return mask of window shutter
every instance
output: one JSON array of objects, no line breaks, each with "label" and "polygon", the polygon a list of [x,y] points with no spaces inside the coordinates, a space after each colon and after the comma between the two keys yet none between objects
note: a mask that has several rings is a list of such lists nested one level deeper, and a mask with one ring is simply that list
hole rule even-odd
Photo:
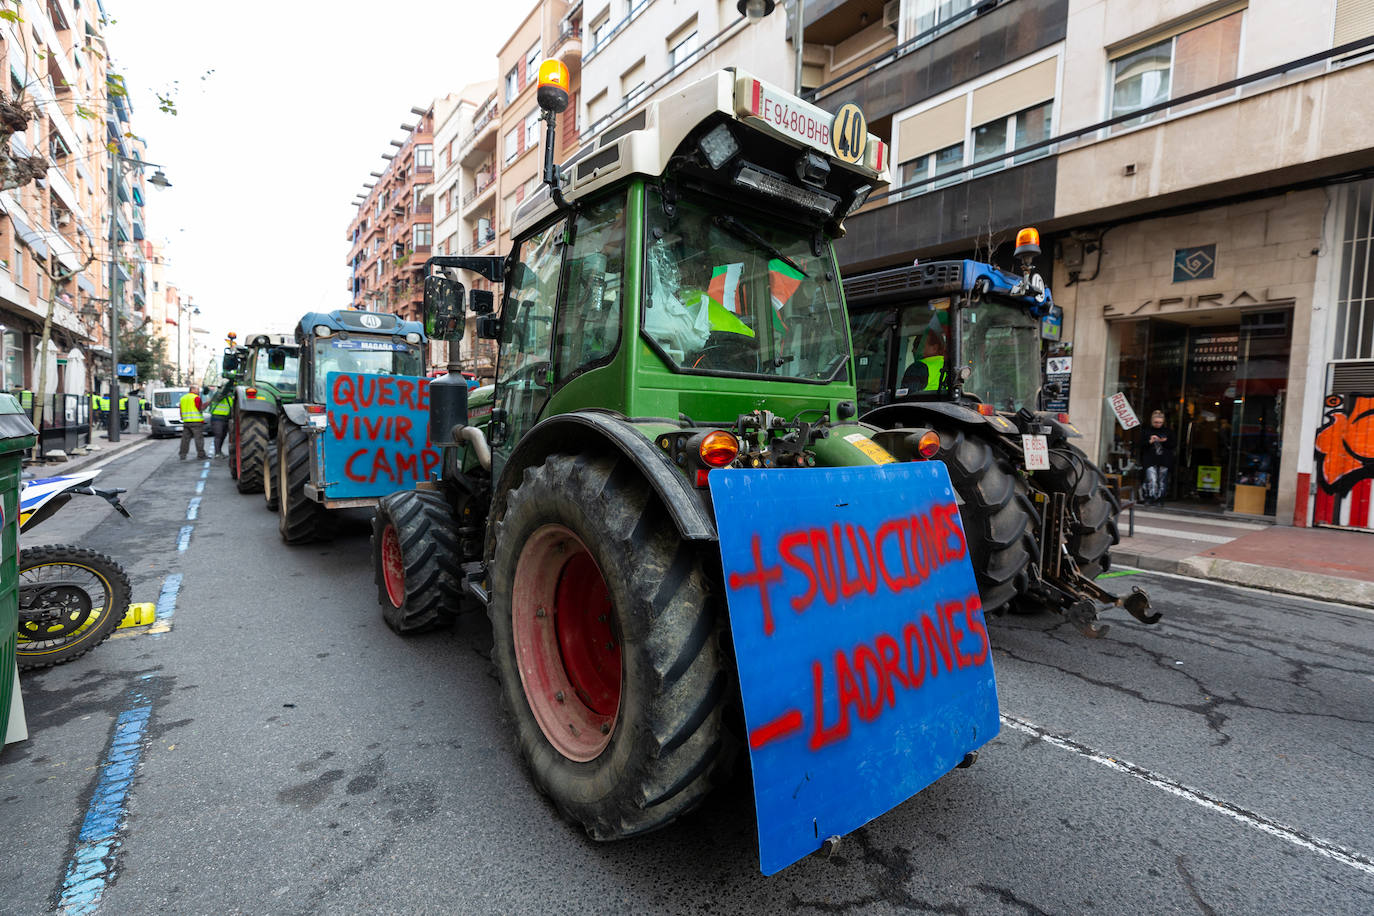
[{"label": "window shutter", "polygon": [[1057,57],[1046,60],[975,90],[973,94],[972,124],[976,127],[1023,110],[1054,98],[1057,69]]},{"label": "window shutter", "polygon": [[1339,0],[1336,13],[1334,45],[1339,46],[1374,34],[1374,0]]},{"label": "window shutter", "polygon": [[901,121],[899,127],[899,153],[902,163],[964,141],[965,133],[967,96],[961,96]]}]

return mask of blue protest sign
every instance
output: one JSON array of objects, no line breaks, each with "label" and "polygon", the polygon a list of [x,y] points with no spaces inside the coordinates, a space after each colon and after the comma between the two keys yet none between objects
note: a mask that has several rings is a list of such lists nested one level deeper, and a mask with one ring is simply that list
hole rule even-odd
[{"label": "blue protest sign", "polygon": [[428,441],[428,378],[332,372],[327,377],[325,426],[317,440],[324,480],[322,487],[327,499],[378,497],[415,486],[416,482],[432,479],[440,461],[440,453]]},{"label": "blue protest sign", "polygon": [[137,368],[136,364],[122,364],[117,364],[117,376],[121,378],[137,378]]},{"label": "blue protest sign", "polygon": [[772,874],[821,847],[827,837],[851,832],[920,791],[998,733],[999,717],[990,645],[953,489],[943,463],[916,462],[867,467],[712,471],[709,480],[718,526],[729,613],[752,762],[762,872]]}]

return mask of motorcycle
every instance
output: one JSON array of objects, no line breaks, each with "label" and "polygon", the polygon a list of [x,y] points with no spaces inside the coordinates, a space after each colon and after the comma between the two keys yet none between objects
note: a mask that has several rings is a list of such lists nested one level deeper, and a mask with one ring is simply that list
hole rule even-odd
[{"label": "motorcycle", "polygon": [[[20,548],[18,588],[19,606],[17,661],[20,671],[61,664],[84,655],[111,635],[128,610],[132,589],[126,572],[114,559],[90,549],[65,544]],[[93,470],[70,475],[22,481],[19,503],[19,530],[22,534],[53,515],[75,495],[99,496],[126,518],[132,517],[118,499],[124,488],[101,490],[90,485],[101,471]]]}]

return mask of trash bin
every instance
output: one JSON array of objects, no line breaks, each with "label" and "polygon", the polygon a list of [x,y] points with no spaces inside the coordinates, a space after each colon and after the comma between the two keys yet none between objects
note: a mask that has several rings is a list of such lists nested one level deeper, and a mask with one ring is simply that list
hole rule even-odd
[{"label": "trash bin", "polygon": [[18,510],[22,454],[34,446],[38,434],[17,400],[12,395],[0,393],[0,749],[5,744],[14,690],[17,684],[16,667],[16,649],[18,618],[17,580],[18,576]]}]

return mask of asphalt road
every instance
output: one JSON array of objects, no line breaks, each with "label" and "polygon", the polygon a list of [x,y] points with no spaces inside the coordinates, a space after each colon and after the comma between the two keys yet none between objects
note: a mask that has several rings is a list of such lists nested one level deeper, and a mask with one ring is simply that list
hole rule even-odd
[{"label": "asphalt road", "polygon": [[[365,515],[353,515],[333,544],[284,548],[260,496],[240,496],[222,465],[193,461],[177,462],[174,443],[163,441],[113,460],[100,483],[129,487],[130,522],[93,499],[78,500],[26,537],[26,543],[77,542],[115,555],[130,571],[136,602],[167,598],[169,577],[182,576],[168,630],[118,636],[74,663],[26,676],[22,687],[32,738],[0,753],[0,912],[179,913],[755,913],[1370,913],[1374,904],[1374,613],[1146,573],[1113,582],[1146,586],[1166,620],[1152,629],[1119,618],[1106,638],[1090,642],[1054,618],[1002,618],[991,627],[1004,727],[971,769],[956,771],[845,840],[834,857],[813,856],[768,879],[758,873],[750,786],[740,777],[682,823],[642,839],[599,846],[562,821],[530,787],[507,734],[487,653],[491,634],[483,617],[464,616],[455,630],[402,641],[384,627],[376,606]],[[121,824],[113,841],[89,829],[104,814]],[[114,763],[131,769],[133,781],[110,779]]]}]

